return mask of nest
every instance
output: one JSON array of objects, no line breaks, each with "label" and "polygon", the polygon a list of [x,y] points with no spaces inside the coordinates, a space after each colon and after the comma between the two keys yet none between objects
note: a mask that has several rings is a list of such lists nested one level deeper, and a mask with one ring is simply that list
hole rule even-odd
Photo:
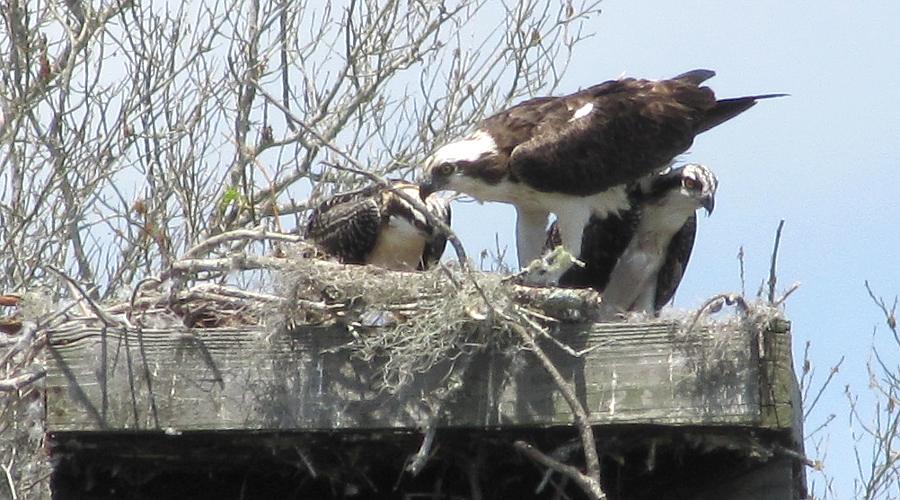
[{"label": "nest", "polygon": [[39,329],[35,320],[48,312],[49,304],[38,294],[27,294],[23,296],[0,296],[0,311],[6,313],[6,308],[15,308],[15,312],[0,315],[0,344],[4,348],[0,361],[0,457],[2,461],[0,475],[0,498],[49,498],[49,477],[51,469],[50,462],[44,451],[44,399],[39,382],[46,373],[41,354],[46,343],[46,334]]},{"label": "nest", "polygon": [[465,271],[454,265],[444,265],[430,271],[412,273],[394,272],[367,266],[349,266],[307,257],[299,253],[290,258],[280,271],[279,294],[287,298],[282,307],[283,314],[277,326],[290,329],[295,325],[342,324],[351,332],[353,340],[345,346],[354,357],[369,362],[376,361],[382,376],[383,388],[395,393],[418,374],[427,372],[440,363],[460,360],[489,347],[496,348],[511,355],[523,347],[509,331],[513,324],[546,333],[553,323],[589,320],[598,308],[599,300],[595,292],[579,290],[538,289],[514,285],[509,278],[500,275]]},{"label": "nest", "polygon": [[[435,393],[431,406],[437,419],[442,404],[453,396],[473,355],[490,347],[511,356],[530,347],[519,332],[527,330],[531,338],[559,342],[550,334],[558,324],[594,322],[600,313],[600,297],[592,291],[526,287],[507,276],[469,271],[449,263],[427,272],[399,273],[366,266],[345,265],[324,259],[308,246],[299,242],[268,256],[235,255],[210,259],[186,258],[176,262],[169,274],[139,282],[130,296],[109,304],[97,304],[70,279],[67,284],[73,300],[63,305],[53,304],[38,292],[0,302],[0,341],[5,350],[0,361],[3,411],[0,415],[0,448],[6,480],[0,482],[0,493],[14,487],[17,495],[46,490],[50,467],[43,448],[43,396],[38,382],[45,374],[41,353],[48,342],[48,331],[100,324],[128,329],[140,326],[158,328],[208,328],[263,325],[270,335],[292,330],[298,325],[343,325],[349,332],[348,342],[339,348],[377,368],[383,390],[396,394],[418,374],[430,371],[440,363],[451,364],[443,389]],[[731,294],[712,298],[697,312],[669,314],[665,319],[683,323],[686,336],[698,327],[706,331],[729,330],[736,320],[761,332],[781,316],[781,309],[759,301],[751,303]],[[262,273],[259,282],[271,284],[257,292],[224,284],[225,277],[247,272]],[[708,314],[731,303],[743,313],[713,322]],[[625,321],[643,321],[649,318],[636,316]],[[274,305],[281,313],[270,315]]]}]

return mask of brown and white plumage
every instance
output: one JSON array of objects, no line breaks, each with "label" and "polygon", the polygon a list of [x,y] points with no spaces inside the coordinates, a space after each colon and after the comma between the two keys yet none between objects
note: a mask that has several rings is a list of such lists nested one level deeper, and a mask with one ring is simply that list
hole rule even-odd
[{"label": "brown and white plumage", "polygon": [[670,79],[657,81],[630,78],[608,81],[566,96],[532,98],[486,119],[467,137],[438,149],[425,165],[422,194],[443,190],[463,192],[481,201],[497,201],[513,204],[517,210],[517,245],[520,267],[539,256],[544,245],[548,214],[557,215],[562,244],[572,254],[578,256],[583,228],[593,216],[603,218],[630,208],[626,185],[643,177],[660,171],[691,146],[695,136],[741,113],[768,95],[717,100],[712,90],[700,84],[715,75],[711,70],[695,70]]},{"label": "brown and white plumage", "polygon": [[[629,191],[632,207],[627,211],[605,218],[592,218],[584,230],[581,258],[584,267],[573,267],[560,277],[559,285],[567,287],[590,287],[603,294],[603,305],[607,318],[625,312],[656,313],[671,300],[685,272],[691,253],[696,234],[696,210],[703,207],[710,214],[714,207],[714,198],[718,183],[716,176],[706,167],[695,163],[665,172],[649,176],[634,184]],[[555,223],[548,232],[547,250],[559,243],[559,235]]]},{"label": "brown and white plumage", "polygon": [[[358,190],[335,194],[315,207],[310,216],[305,233],[306,237],[328,253],[339,258],[341,262],[355,264],[368,264],[394,270],[407,271],[428,269],[439,261],[446,245],[446,236],[434,229],[424,216],[391,190],[376,184]],[[429,196],[424,201],[432,214],[450,225],[450,209],[448,201],[437,196]],[[418,185],[404,181],[392,180],[393,187],[417,198],[420,194]]]}]

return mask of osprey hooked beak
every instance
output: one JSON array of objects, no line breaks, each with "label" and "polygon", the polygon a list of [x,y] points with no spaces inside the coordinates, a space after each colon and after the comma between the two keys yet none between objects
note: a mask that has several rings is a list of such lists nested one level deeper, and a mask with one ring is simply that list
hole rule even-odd
[{"label": "osprey hooked beak", "polygon": [[426,181],[419,182],[419,188],[420,200],[424,201],[433,193],[435,192],[434,185],[430,180]]},{"label": "osprey hooked beak", "polygon": [[701,197],[700,203],[702,207],[706,210],[707,216],[711,215],[714,209],[715,203],[714,193],[710,192],[702,198]]}]

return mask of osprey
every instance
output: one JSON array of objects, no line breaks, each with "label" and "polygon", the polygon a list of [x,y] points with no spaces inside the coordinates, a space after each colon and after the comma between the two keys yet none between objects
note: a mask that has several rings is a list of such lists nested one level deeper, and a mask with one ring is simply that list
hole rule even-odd
[{"label": "osprey", "polygon": [[[465,193],[479,200],[510,203],[517,208],[517,250],[520,267],[540,256],[546,235],[548,213],[557,215],[562,246],[578,257],[584,227],[592,217],[605,218],[631,208],[626,186],[633,181],[662,170],[691,146],[695,136],[741,113],[754,105],[757,100],[781,95],[759,95],[717,100],[712,90],[700,85],[716,73],[702,69],[688,72],[670,79],[658,81],[628,78],[604,82],[566,96],[533,98],[486,118],[466,138],[439,148],[425,163],[421,195],[426,196],[435,191],[450,190]],[[561,272],[547,279],[554,283]]]},{"label": "osprey", "polygon": [[[581,252],[584,267],[572,267],[558,280],[561,287],[590,287],[603,294],[603,316],[610,317],[626,311],[656,313],[671,300],[684,274],[696,235],[696,210],[702,207],[711,215],[718,182],[713,172],[703,165],[690,164],[664,173],[649,176],[632,185],[629,194],[632,208],[619,214],[604,218],[593,217],[584,230]],[[560,243],[556,222],[548,230],[546,249],[550,249]]]},{"label": "osprey", "polygon": [[[337,194],[327,199],[314,208],[306,228],[305,236],[328,253],[338,257],[342,263],[368,264],[400,271],[425,270],[438,262],[447,242],[446,236],[429,224],[425,216],[391,190],[376,184],[357,190]],[[430,212],[449,225],[451,216],[448,201],[436,196],[422,197]],[[419,185],[400,180],[391,180],[393,187],[415,197],[420,197]]]}]

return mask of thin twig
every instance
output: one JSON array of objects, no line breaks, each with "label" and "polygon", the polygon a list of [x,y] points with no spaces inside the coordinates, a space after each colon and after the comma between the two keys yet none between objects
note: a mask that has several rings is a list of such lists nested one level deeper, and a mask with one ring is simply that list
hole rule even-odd
[{"label": "thin twig", "polygon": [[518,440],[513,443],[517,449],[533,460],[553,470],[574,481],[593,499],[598,500],[605,499],[606,495],[601,490],[599,484],[589,477],[584,475],[580,470],[575,467],[565,464],[554,459],[539,451],[530,444],[520,440]]},{"label": "thin twig", "polygon": [[181,256],[181,259],[190,259],[207,252],[216,246],[226,242],[237,240],[255,240],[259,241],[270,240],[284,241],[296,243],[303,240],[299,235],[276,232],[266,230],[264,226],[256,229],[241,229],[224,232],[208,238],[190,249]]},{"label": "thin twig", "polygon": [[127,319],[121,320],[110,315],[103,310],[76,281],[61,271],[50,265],[46,265],[45,267],[64,279],[67,283],[74,287],[77,291],[88,304],[97,317],[108,326],[121,326],[132,327]]},{"label": "thin twig", "polygon": [[821,472],[823,466],[821,462],[817,460],[815,461],[796,451],[778,444],[774,444],[772,450],[777,454],[791,458],[800,462],[807,466]]},{"label": "thin twig", "polygon": [[806,434],[806,436],[804,436],[804,440],[808,440],[811,438],[821,430],[827,427],[837,416],[834,414],[830,414],[825,420],[824,422],[814,429]]},{"label": "thin twig", "polygon": [[777,280],[776,269],[777,256],[779,248],[782,231],[785,221],[781,219],[777,228],[773,251],[772,252],[770,270],[768,284],[769,288],[768,297],[768,303],[774,305],[775,303],[775,288]]},{"label": "thin twig", "polygon": [[46,375],[46,370],[42,368],[38,368],[29,372],[13,377],[1,380],[0,381],[0,392],[10,392],[17,391],[30,384],[42,378]]},{"label": "thin twig", "polygon": [[845,356],[841,356],[840,360],[831,368],[828,376],[824,382],[820,387],[816,395],[813,399],[811,403],[804,405],[806,406],[803,417],[804,421],[808,418],[812,411],[816,406],[825,389],[829,386],[833,378],[839,371],[841,365],[845,359]]},{"label": "thin twig", "polygon": [[129,303],[129,307],[126,311],[126,318],[131,321],[137,298],[142,288],[145,284],[150,283],[160,284],[161,280],[153,276],[150,276],[143,279],[137,283],[137,285],[133,288]]},{"label": "thin twig", "polygon": [[588,495],[596,499],[605,498],[600,485],[600,464],[593,432],[587,412],[577,398],[574,391],[553,363],[536,342],[534,338],[525,328],[518,324],[513,323],[508,326],[534,354],[554,381],[573,413],[576,426],[578,428],[582,443],[586,462],[587,475],[573,468],[564,468],[566,474],[579,483]]},{"label": "thin twig", "polygon": [[692,332],[703,315],[709,312],[717,312],[721,309],[723,305],[736,305],[745,315],[749,310],[749,306],[742,296],[734,293],[726,293],[713,296],[704,302],[698,309],[685,333]]},{"label": "thin twig", "polygon": [[8,487],[11,496],[11,500],[17,500],[18,498],[15,486],[15,483],[12,477],[11,470],[12,460],[9,465],[5,464],[0,464],[0,468],[2,468],[4,472]]},{"label": "thin twig", "polygon": [[773,305],[777,307],[782,305],[787,299],[793,293],[800,288],[801,284],[799,283],[795,283],[778,299],[777,299]]},{"label": "thin twig", "polygon": [[880,298],[875,295],[869,284],[868,280],[865,280],[864,284],[869,296],[872,300],[882,311],[885,317],[886,322],[889,328],[892,332],[896,342],[900,347],[900,336],[897,329],[896,310],[898,303],[898,298],[895,297],[892,307],[888,308],[883,298]]},{"label": "thin twig", "polygon": [[433,415],[428,421],[425,426],[425,435],[419,449],[410,462],[406,469],[411,475],[416,476],[420,472],[427,462],[430,457],[433,443],[437,428],[436,415]]},{"label": "thin twig", "polygon": [[243,271],[259,269],[282,269],[286,264],[285,259],[271,257],[241,254],[237,254],[230,257],[206,259],[180,259],[174,262],[167,273],[163,273],[162,278],[166,279],[176,274],[195,274],[201,272],[228,272],[238,270]]}]

